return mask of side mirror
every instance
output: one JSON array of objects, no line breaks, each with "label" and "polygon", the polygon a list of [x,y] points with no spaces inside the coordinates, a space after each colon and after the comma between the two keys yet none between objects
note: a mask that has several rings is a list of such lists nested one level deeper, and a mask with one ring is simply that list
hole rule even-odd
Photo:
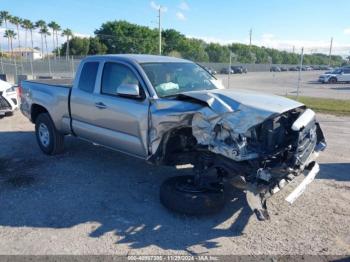
[{"label": "side mirror", "polygon": [[136,98],[140,98],[140,87],[136,84],[121,84],[117,89],[117,95],[125,97]]}]

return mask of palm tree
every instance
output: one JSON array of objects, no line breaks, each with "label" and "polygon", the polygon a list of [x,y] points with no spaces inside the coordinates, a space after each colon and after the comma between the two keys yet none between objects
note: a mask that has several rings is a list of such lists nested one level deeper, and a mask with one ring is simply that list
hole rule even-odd
[{"label": "palm tree", "polygon": [[22,22],[22,28],[24,28],[25,32],[25,36],[24,47],[27,48],[28,46],[27,44],[28,40],[27,42],[28,38],[28,31],[31,24],[32,24],[30,20],[26,19],[23,19]]},{"label": "palm tree", "polygon": [[8,38],[10,45],[11,55],[13,58],[13,39],[17,38],[16,37],[16,33],[12,30],[7,29],[5,32],[4,37],[7,38]]},{"label": "palm tree", "polygon": [[55,27],[56,35],[56,46],[58,54],[58,57],[60,57],[60,51],[58,39],[58,32],[61,31],[61,27],[57,24],[56,29]]},{"label": "palm tree", "polygon": [[16,26],[18,39],[18,47],[21,48],[20,35],[20,33],[19,28],[22,22],[22,21],[19,17],[15,16],[12,16],[9,21],[14,25]]},{"label": "palm tree", "polygon": [[[5,26],[6,30],[8,29],[8,25],[7,23],[11,17],[12,16],[8,13],[10,12],[4,11],[0,11],[0,20],[5,22]],[[8,39],[8,48],[10,48],[10,39]]]},{"label": "palm tree", "polygon": [[11,17],[12,16],[8,13],[10,12],[4,11],[0,11],[0,20],[4,21],[5,22],[5,26],[7,30],[8,29],[8,25],[7,23]]},{"label": "palm tree", "polygon": [[63,30],[62,35],[62,36],[66,36],[67,37],[66,50],[66,58],[68,61],[69,57],[69,39],[72,35],[73,37],[73,34],[71,30],[67,28],[68,29]]},{"label": "palm tree", "polygon": [[44,38],[46,49],[46,53],[48,61],[49,69],[49,73],[51,76],[51,64],[49,56],[47,41],[47,36],[50,36],[51,35],[46,25],[45,27],[43,27],[40,31],[40,33]]},{"label": "palm tree", "polygon": [[[29,20],[27,19],[23,19],[22,22],[22,27],[23,27],[25,31],[24,46],[26,48],[28,47],[27,42],[28,44],[28,31],[30,31],[30,38],[31,42],[32,52],[34,52],[34,48],[33,37],[34,24]],[[34,73],[33,70],[33,59],[30,59],[30,68],[33,76]],[[28,59],[28,56],[26,56],[26,59]]]},{"label": "palm tree", "polygon": [[[2,57],[3,57],[2,49],[1,34],[0,36],[0,61],[1,65],[2,73],[4,73],[4,69]],[[0,28],[2,25],[2,19],[0,19]]]},{"label": "palm tree", "polygon": [[[53,21],[49,23],[48,26],[52,31],[53,48],[54,51],[55,49],[55,34],[57,34],[57,32],[60,28],[60,26],[55,22]],[[58,43],[56,47],[57,49],[58,47]],[[56,59],[56,54],[55,57]],[[57,41],[57,38],[56,39]]]},{"label": "palm tree", "polygon": [[39,33],[40,33],[41,37],[41,45],[42,53],[44,53],[44,43],[43,34],[41,33],[40,32],[40,31],[46,27],[46,22],[42,20],[40,20],[35,23],[35,27],[39,29]]},{"label": "palm tree", "polygon": [[35,25],[29,20],[25,20],[26,29],[30,31],[31,43],[31,49],[33,53],[33,57],[30,60],[31,70],[32,76],[34,76],[33,67],[34,51],[33,34],[33,30],[35,29]]},{"label": "palm tree", "polygon": [[23,74],[23,67],[22,54],[21,45],[20,36],[20,32],[19,28],[22,22],[22,19],[18,18],[20,17],[12,16],[9,21],[14,25],[15,25],[17,30],[17,34],[18,38],[17,37],[18,43],[19,52],[21,53],[20,61],[21,63],[21,70]]}]

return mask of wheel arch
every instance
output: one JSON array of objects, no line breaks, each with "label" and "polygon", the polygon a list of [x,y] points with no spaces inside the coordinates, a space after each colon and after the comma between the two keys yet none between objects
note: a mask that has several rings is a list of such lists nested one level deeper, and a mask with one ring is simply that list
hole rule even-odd
[{"label": "wheel arch", "polygon": [[[194,148],[197,144],[197,140],[192,134],[192,126],[181,126],[169,130],[169,131],[164,134],[160,144],[159,145],[157,150],[149,159],[150,162],[161,165],[171,165],[184,164],[183,162],[191,161],[190,156],[194,152]],[[187,158],[181,159],[186,152]]]},{"label": "wheel arch", "polygon": [[38,116],[42,113],[48,113],[50,115],[47,109],[43,106],[39,104],[32,104],[31,109],[31,120],[34,124]]}]

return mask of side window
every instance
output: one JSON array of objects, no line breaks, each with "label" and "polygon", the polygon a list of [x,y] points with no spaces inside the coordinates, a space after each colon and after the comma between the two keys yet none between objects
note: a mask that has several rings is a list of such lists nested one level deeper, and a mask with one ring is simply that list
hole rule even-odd
[{"label": "side window", "polygon": [[93,92],[95,85],[97,74],[99,63],[97,62],[86,62],[83,66],[80,76],[78,87],[79,89],[90,93],[94,93]]},{"label": "side window", "polygon": [[343,70],[344,74],[350,74],[350,69],[345,69]]},{"label": "side window", "polygon": [[138,79],[132,71],[127,67],[123,65],[115,63],[111,63],[107,62],[108,63],[105,63],[103,72],[102,79],[101,93],[111,95],[117,95],[117,90],[120,85],[128,85],[134,84],[139,85],[139,83]]}]

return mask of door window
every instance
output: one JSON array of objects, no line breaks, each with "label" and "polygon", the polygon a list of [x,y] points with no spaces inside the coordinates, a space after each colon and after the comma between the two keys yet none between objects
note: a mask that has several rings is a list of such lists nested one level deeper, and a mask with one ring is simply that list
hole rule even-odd
[{"label": "door window", "polygon": [[[107,62],[109,63],[105,63],[103,72],[102,79],[101,93],[104,94],[113,95],[117,95],[117,90],[120,85],[139,85],[139,81],[135,74],[133,73],[131,69],[126,66],[119,64],[115,63],[111,63]],[[142,93],[142,88],[141,91]]]}]

